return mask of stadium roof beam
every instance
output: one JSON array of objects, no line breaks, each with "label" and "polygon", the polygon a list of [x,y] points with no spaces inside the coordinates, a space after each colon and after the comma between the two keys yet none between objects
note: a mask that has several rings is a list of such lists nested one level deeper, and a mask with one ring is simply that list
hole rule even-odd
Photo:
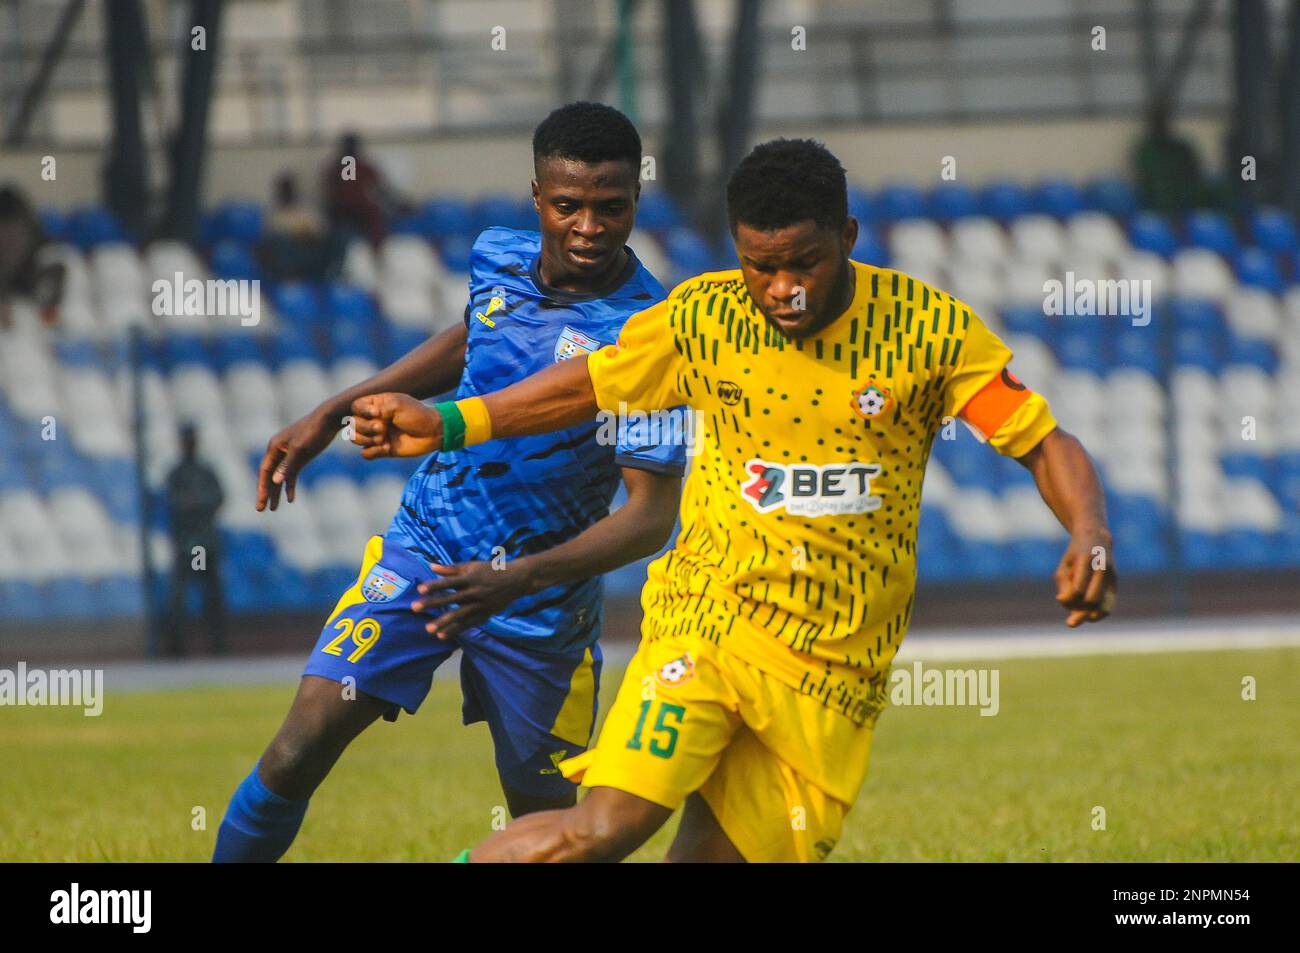
[{"label": "stadium roof beam", "polygon": [[60,60],[85,4],[84,0],[69,0],[61,12],[57,23],[52,31],[37,68],[23,95],[22,100],[8,131],[7,138],[10,146],[17,147],[25,141],[30,121],[46,92],[49,82]]}]

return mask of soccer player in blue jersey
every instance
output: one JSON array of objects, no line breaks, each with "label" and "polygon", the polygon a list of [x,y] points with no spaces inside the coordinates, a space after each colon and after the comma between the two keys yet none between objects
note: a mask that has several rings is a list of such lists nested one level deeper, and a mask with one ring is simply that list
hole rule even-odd
[{"label": "soccer player in blue jersey", "polygon": [[[464,723],[488,722],[507,805],[513,816],[575,804],[576,788],[559,774],[556,764],[585,750],[593,727],[600,670],[601,574],[660,550],[673,529],[686,448],[625,439],[613,447],[595,420],[564,431],[431,454],[411,479],[387,533],[370,539],[356,583],[341,596],[316,643],[289,714],[257,764],[236,790],[216,838],[215,861],[275,861],[297,836],[311,796],[351,740],[377,719],[418,710],[438,665],[460,649]],[[535,131],[533,195],[541,233],[493,227],[482,232],[472,248],[469,299],[462,324],[443,332],[370,379],[336,396],[271,439],[259,472],[258,510],[293,501],[297,473],[337,435],[356,397],[395,390],[423,400],[456,387],[458,398],[490,393],[554,363],[613,344],[626,318],[666,297],[663,289],[627,246],[639,193],[641,142],[633,125],[617,109],[576,102],[553,112]],[[620,476],[629,491],[627,505],[608,513]]]}]

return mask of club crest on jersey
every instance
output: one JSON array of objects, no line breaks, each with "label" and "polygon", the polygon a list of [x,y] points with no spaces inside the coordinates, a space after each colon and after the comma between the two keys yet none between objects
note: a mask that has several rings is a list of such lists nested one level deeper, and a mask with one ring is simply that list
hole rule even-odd
[{"label": "club crest on jersey", "polygon": [[852,407],[857,414],[865,419],[872,419],[881,415],[893,407],[894,401],[889,388],[879,385],[872,376],[863,387],[853,392]]},{"label": "club crest on jersey", "polygon": [[366,601],[373,603],[388,603],[396,599],[410,587],[411,581],[377,564],[365,578],[361,588],[362,594]]},{"label": "club crest on jersey", "polygon": [[554,357],[556,362],[564,361],[585,353],[592,353],[601,346],[597,340],[572,328],[565,326],[556,344]]},{"label": "club crest on jersey", "polygon": [[783,507],[792,515],[811,516],[864,513],[880,509],[881,497],[871,495],[870,480],[881,473],[880,464],[851,463],[822,465],[774,463],[752,458],[745,467],[749,479],[742,487],[742,494],[758,512],[765,513]]},{"label": "club crest on jersey", "polygon": [[688,652],[683,655],[666,663],[655,672],[655,679],[660,685],[671,688],[680,685],[693,677],[695,669],[693,660]]}]

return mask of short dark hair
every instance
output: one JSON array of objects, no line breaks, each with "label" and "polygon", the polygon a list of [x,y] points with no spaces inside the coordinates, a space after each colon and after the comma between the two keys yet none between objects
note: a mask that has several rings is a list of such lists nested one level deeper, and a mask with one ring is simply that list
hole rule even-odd
[{"label": "short dark hair", "polygon": [[626,116],[615,108],[599,103],[579,101],[558,108],[552,112],[536,127],[533,138],[533,153],[535,166],[541,159],[554,158],[570,159],[592,164],[614,160],[626,161],[639,169],[642,156],[642,143],[636,128]]},{"label": "short dark hair", "polygon": [[810,139],[777,139],[757,145],[736,167],[727,183],[727,200],[729,224],[733,235],[740,223],[765,231],[780,229],[812,218],[819,227],[838,231],[845,226],[848,215],[846,173],[839,160],[821,143]]}]

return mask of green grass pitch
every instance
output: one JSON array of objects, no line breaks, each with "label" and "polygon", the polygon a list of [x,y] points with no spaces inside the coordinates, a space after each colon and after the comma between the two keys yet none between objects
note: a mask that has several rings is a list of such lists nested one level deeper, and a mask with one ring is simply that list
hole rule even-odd
[{"label": "green grass pitch", "polygon": [[[878,725],[871,771],[832,860],[1159,861],[1293,860],[1300,855],[1300,814],[1294,807],[1300,784],[1300,649],[1262,650],[992,662],[1000,670],[1001,711],[984,718],[973,708],[890,708]],[[89,719],[73,708],[3,708],[0,715],[0,860],[207,860],[228,797],[278,725],[295,689],[287,685],[108,695],[103,716]],[[419,716],[375,725],[350,749],[316,795],[301,835],[285,860],[441,861],[486,836],[501,803],[485,726],[461,727],[457,681],[439,680]],[[634,856],[638,860],[660,859],[670,839],[675,820]],[[1242,700],[1243,676],[1257,680],[1258,700]],[[603,698],[612,699],[619,672],[605,673]],[[1096,806],[1106,809],[1106,831],[1092,829]],[[195,830],[196,807],[206,810],[206,829]]]}]

